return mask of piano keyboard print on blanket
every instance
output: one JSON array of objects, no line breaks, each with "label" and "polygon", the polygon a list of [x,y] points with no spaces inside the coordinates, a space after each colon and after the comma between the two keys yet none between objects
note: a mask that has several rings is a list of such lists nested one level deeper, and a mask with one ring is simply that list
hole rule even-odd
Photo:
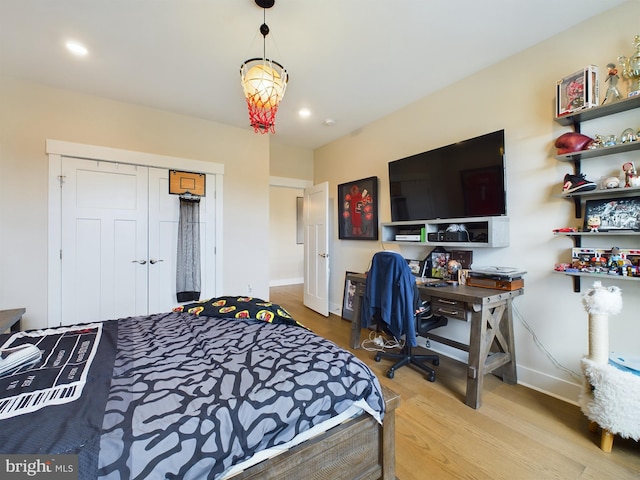
[{"label": "piano keyboard print on blanket", "polygon": [[[74,401],[81,397],[86,382],[87,374],[95,355],[102,333],[103,324],[87,324],[80,327],[62,327],[31,332],[19,332],[11,336],[0,348],[9,348],[28,343],[36,345],[42,352],[42,360],[11,375],[0,378],[0,391],[10,395],[0,399],[0,419],[5,419],[26,413],[33,412],[50,405],[59,405]],[[11,396],[12,389],[21,392]]]}]

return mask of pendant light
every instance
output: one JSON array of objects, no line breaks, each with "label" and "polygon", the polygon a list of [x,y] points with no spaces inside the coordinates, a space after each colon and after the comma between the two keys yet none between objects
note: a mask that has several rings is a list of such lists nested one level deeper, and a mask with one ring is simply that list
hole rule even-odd
[{"label": "pendant light", "polygon": [[263,23],[260,27],[260,32],[263,37],[263,53],[262,58],[252,58],[243,62],[240,69],[241,81],[249,112],[250,123],[256,133],[275,133],[275,117],[279,104],[284,96],[288,81],[288,73],[282,65],[266,56],[266,38],[269,33],[269,28],[266,22],[266,10],[274,5],[275,0],[255,0],[256,5],[264,9]]}]

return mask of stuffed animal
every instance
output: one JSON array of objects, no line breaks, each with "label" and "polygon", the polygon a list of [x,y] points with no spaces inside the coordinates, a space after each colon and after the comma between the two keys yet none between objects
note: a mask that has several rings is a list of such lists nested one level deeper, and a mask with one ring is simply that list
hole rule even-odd
[{"label": "stuffed animal", "polygon": [[620,179],[617,177],[613,176],[609,176],[604,178],[601,183],[601,187],[604,189],[609,189],[618,188],[620,185]]}]

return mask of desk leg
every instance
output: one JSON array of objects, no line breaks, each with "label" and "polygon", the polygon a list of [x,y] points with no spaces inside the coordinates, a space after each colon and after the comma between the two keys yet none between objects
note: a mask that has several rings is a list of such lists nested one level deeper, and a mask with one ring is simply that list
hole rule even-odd
[{"label": "desk leg", "polygon": [[484,375],[493,372],[501,377],[504,382],[510,384],[517,384],[517,376],[513,330],[511,301],[507,300],[493,305],[482,305],[480,311],[472,311],[466,398],[465,403],[473,408],[480,408]]},{"label": "desk leg", "polygon": [[476,409],[481,406],[481,395],[483,384],[484,370],[483,366],[487,353],[487,349],[483,347],[486,336],[486,332],[488,308],[483,305],[480,311],[473,310],[471,314],[470,336],[468,357],[467,380],[465,403],[472,408]]},{"label": "desk leg", "polygon": [[501,369],[501,377],[504,382],[512,385],[517,383],[517,371],[516,364],[515,345],[513,331],[512,300],[507,300],[505,313],[500,324],[500,331],[502,334],[506,344],[504,346],[509,356],[509,360]]}]

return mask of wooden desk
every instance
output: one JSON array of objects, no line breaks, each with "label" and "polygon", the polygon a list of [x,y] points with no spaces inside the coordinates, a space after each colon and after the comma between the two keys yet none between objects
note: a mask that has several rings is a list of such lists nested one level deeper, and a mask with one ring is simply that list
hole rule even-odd
[{"label": "wooden desk", "polygon": [[4,333],[8,328],[12,332],[20,331],[21,325],[21,319],[26,310],[27,309],[21,308],[20,309],[4,310],[0,310],[0,333]]},{"label": "wooden desk", "polygon": [[[432,308],[450,302],[455,308],[448,312],[443,309],[434,308],[434,313],[453,318],[465,318],[471,323],[469,343],[467,345],[430,333],[429,338],[437,342],[468,352],[467,382],[465,403],[472,408],[480,408],[484,375],[490,372],[500,376],[505,383],[517,384],[516,359],[513,332],[512,299],[525,293],[523,289],[508,291],[466,286],[427,287],[418,286],[421,298],[432,302]],[[362,274],[350,274],[347,278],[356,285],[356,296],[354,300],[354,315],[352,326],[350,346],[355,349],[360,347],[361,317],[361,307],[366,277]],[[457,307],[464,309],[462,313]]]}]

